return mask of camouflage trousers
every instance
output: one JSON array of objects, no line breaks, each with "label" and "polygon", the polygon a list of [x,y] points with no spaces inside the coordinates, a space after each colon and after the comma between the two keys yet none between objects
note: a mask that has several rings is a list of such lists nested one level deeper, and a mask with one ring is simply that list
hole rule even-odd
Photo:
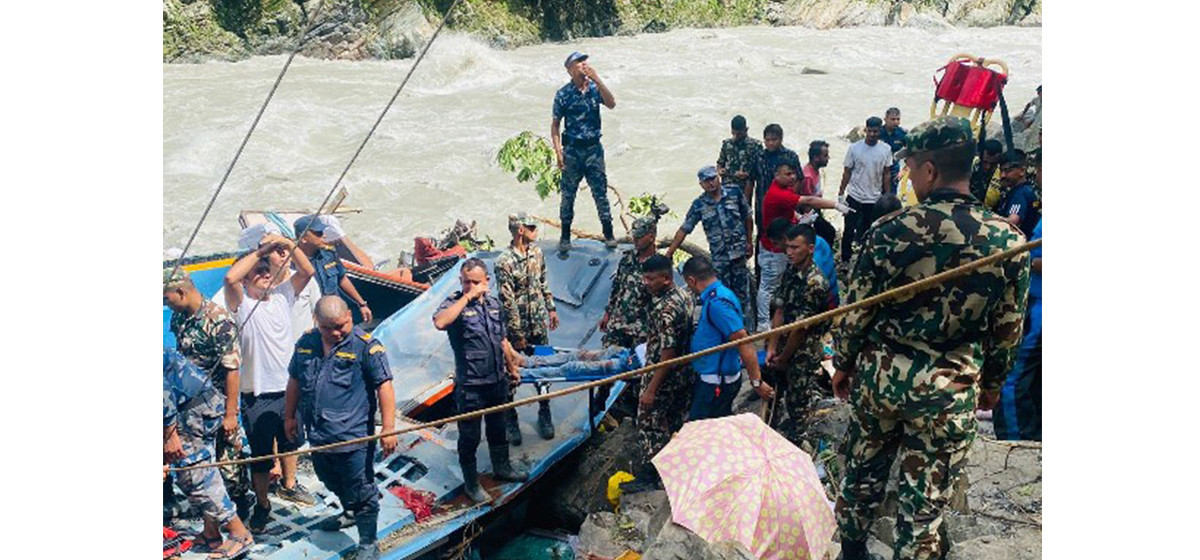
[{"label": "camouflage trousers", "polygon": [[[692,386],[695,376],[691,369],[683,368],[670,371],[656,392],[655,402],[650,410],[638,410],[635,423],[638,433],[637,438],[639,453],[635,463],[635,469],[650,464],[650,460],[669,442],[674,433],[680,430],[685,422],[691,407]],[[648,384],[649,378],[642,382]]]},{"label": "camouflage trousers", "polygon": [[[747,310],[751,309],[750,290],[751,275],[744,256],[730,261],[721,260],[721,261],[714,260],[713,265],[718,279],[735,294],[741,304],[743,313]],[[753,320],[748,324],[753,325]]]},{"label": "camouflage trousers", "polygon": [[[179,414],[177,428],[184,456],[175,466],[185,466],[212,460],[216,454],[216,442],[224,413],[224,396],[214,389],[195,397]],[[176,481],[180,488],[187,496],[192,507],[199,510],[206,520],[222,525],[230,521],[236,513],[217,468],[209,467],[176,473]]]},{"label": "camouflage trousers", "polygon": [[808,431],[811,416],[822,396],[816,375],[821,367],[818,357],[796,355],[786,371],[777,375],[776,389],[779,396],[772,412],[772,427],[797,447],[804,448],[804,441],[811,448],[805,451],[815,454],[817,442],[808,437]]},{"label": "camouflage trousers", "polygon": [[[227,465],[219,467],[221,478],[230,497],[235,503],[245,499],[250,494],[251,484],[247,465]],[[223,433],[219,434],[216,440],[215,450],[217,461],[221,462],[242,459],[248,456],[249,442],[243,426],[239,423],[237,433],[231,438],[224,437]]]},{"label": "camouflage trousers", "polygon": [[[564,165],[560,181],[561,198],[560,211],[560,219],[565,226],[573,222],[574,216],[575,199],[581,180],[585,177],[597,208],[599,218],[601,222],[612,222],[610,203],[607,197],[607,182],[603,148],[600,142],[584,146],[575,146],[567,144],[563,145]],[[568,231],[564,226],[564,232]]]},{"label": "camouflage trousers", "polygon": [[[535,345],[548,345],[548,338],[546,332],[536,332],[532,333],[526,333],[525,340],[528,345],[524,353],[531,356]],[[506,403],[511,403],[515,398],[515,394],[520,384],[506,383],[508,388],[508,398]],[[512,408],[504,413],[508,421],[515,425],[518,423],[518,415],[516,409]],[[534,385],[536,394],[542,394],[549,391],[549,385],[539,383]],[[549,409],[549,401],[540,401],[539,408]]]},{"label": "camouflage trousers", "polygon": [[852,419],[847,433],[845,474],[836,507],[837,520],[843,539],[865,540],[877,511],[884,499],[889,475],[894,461],[899,454],[898,512],[895,530],[894,559],[939,559],[950,544],[942,541],[942,512],[948,504],[956,478],[965,466],[969,449],[975,437],[977,425],[974,411],[977,394],[974,387],[954,392],[943,389],[932,403],[898,402],[858,379],[852,395]]}]

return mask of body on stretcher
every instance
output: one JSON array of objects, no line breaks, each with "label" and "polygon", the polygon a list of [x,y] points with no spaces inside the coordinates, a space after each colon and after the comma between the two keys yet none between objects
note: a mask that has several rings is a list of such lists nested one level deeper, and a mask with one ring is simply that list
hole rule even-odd
[{"label": "body on stretcher", "polygon": [[545,346],[537,347],[533,356],[526,357],[520,371],[522,384],[532,383],[540,386],[554,382],[591,381],[605,378],[642,367],[646,358],[646,344],[640,344],[635,349],[621,348],[611,348],[600,350],[566,350]]}]

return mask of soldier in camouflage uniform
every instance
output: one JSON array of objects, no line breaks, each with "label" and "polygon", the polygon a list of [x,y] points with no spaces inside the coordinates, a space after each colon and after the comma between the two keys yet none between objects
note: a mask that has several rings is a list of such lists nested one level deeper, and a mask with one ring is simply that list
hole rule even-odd
[{"label": "soldier in camouflage uniform", "polygon": [[[883,304],[844,315],[835,327],[835,394],[850,399],[853,412],[846,445],[846,469],[836,510],[846,560],[868,558],[865,543],[873,517],[884,496],[891,467],[899,454],[898,510],[893,558],[924,559],[944,557],[948,549],[941,516],[976,435],[975,409],[992,409],[1019,345],[1029,282],[1029,254],[1024,254],[986,267],[900,302]],[[1020,232],[1002,218],[982,208],[970,194],[968,184],[974,144],[968,121],[957,117],[941,117],[912,129],[899,156],[905,159],[919,204],[877,221],[866,235],[866,242],[850,276],[848,304],[1016,246],[1025,240]]]},{"label": "soldier in camouflage uniform", "polygon": [[[176,351],[163,348],[163,361],[164,464],[182,467],[213,461],[215,454],[215,445],[224,412],[224,397],[214,386],[208,376]],[[210,550],[224,553],[223,557],[232,558],[244,551],[253,543],[253,538],[238,516],[216,469],[210,467],[177,472],[176,481],[192,505],[202,513],[204,520],[204,531],[197,541]],[[230,534],[229,541],[222,543],[220,527],[226,528]]]},{"label": "soldier in camouflage uniform", "polygon": [[632,226],[633,249],[625,251],[614,275],[611,294],[600,326],[604,333],[602,340],[603,345],[631,348],[646,340],[651,298],[642,281],[642,265],[647,259],[656,254],[657,215],[637,217]]},{"label": "soldier in camouflage uniform", "polygon": [[[523,212],[509,216],[509,229],[513,236],[511,244],[497,257],[494,267],[499,287],[499,299],[504,309],[508,340],[516,351],[532,354],[535,345],[548,345],[548,331],[558,328],[558,318],[553,297],[548,284],[543,253],[535,243],[537,236],[537,221]],[[553,439],[554,433],[548,400],[539,403],[538,433],[545,439]],[[520,445],[521,437],[516,409],[509,409],[508,414],[508,439],[514,445]],[[537,385],[538,392],[549,390],[546,385]],[[517,386],[510,388],[510,402]]]},{"label": "soldier in camouflage uniform", "polygon": [[705,192],[694,200],[682,224],[665,254],[669,259],[698,224],[703,224],[717,278],[738,297],[743,310],[751,309],[749,293],[750,285],[750,273],[747,267],[747,257],[753,253],[753,245],[749,235],[753,230],[753,220],[748,202],[742,195],[741,189],[734,185],[722,185],[715,167],[707,165],[698,171],[699,182]]},{"label": "soldier in camouflage uniform", "polygon": [[[654,215],[637,217],[632,226],[633,249],[625,252],[614,275],[608,305],[599,327],[604,332],[602,344],[607,347],[633,348],[646,341],[650,310],[653,301],[644,286],[641,267],[644,261],[657,253],[656,248],[658,211]],[[635,402],[641,388],[641,378],[627,380],[627,387],[620,395],[614,413],[632,415],[636,410]],[[611,386],[605,385],[597,390],[594,398],[596,403],[607,402]],[[662,213],[669,211],[663,206]]]},{"label": "soldier in camouflage uniform", "polygon": [[[806,436],[810,415],[821,396],[817,376],[822,375],[821,362],[823,352],[822,337],[828,330],[828,323],[821,323],[803,330],[786,333],[786,344],[776,335],[767,340],[767,366],[784,372],[779,386],[782,390],[784,410],[774,410],[772,426],[794,444],[803,449],[807,441],[810,454],[816,450],[816,442],[809,440]],[[815,230],[809,225],[796,225],[787,231],[786,252],[789,262],[771,302],[772,312],[771,329],[822,313],[828,308],[830,289],[829,282],[812,260],[817,241]]]},{"label": "soldier in camouflage uniform", "polygon": [[724,183],[737,185],[743,189],[743,195],[749,203],[754,195],[758,172],[758,165],[764,148],[762,142],[756,139],[748,137],[748,128],[745,116],[737,115],[731,120],[731,138],[725,139],[722,143],[717,161],[718,172]]},{"label": "soldier in camouflage uniform", "polygon": [[[689,411],[694,377],[689,366],[683,365],[670,368],[659,368],[645,384],[639,399],[639,408],[636,420],[640,453],[637,470],[638,478],[645,482],[657,482],[657,475],[649,462],[669,441],[672,435],[682,427]],[[693,327],[694,297],[684,289],[677,286],[674,282],[671,260],[665,256],[653,255],[643,265],[643,281],[653,300],[647,343],[647,364],[653,364],[686,354]]]},{"label": "soldier in camouflage uniform", "polygon": [[[236,325],[225,309],[204,298],[186,273],[180,270],[173,278],[164,277],[164,302],[172,311],[170,329],[176,339],[176,349],[209,376],[214,386],[225,398],[225,412],[221,432],[216,442],[217,461],[235,460],[245,457],[249,444],[244,429],[240,424],[238,411],[240,352],[237,342]],[[231,498],[238,508],[239,515],[248,515],[250,505],[250,479],[245,465],[220,466],[221,477]],[[172,271],[166,270],[164,275],[168,277]]]},{"label": "soldier in camouflage uniform", "polygon": [[600,142],[601,134],[600,105],[611,110],[615,108],[615,98],[593,68],[587,64],[588,55],[574,51],[566,60],[564,65],[572,80],[557,91],[553,100],[551,138],[557,161],[557,166],[561,170],[560,187],[562,197],[560,208],[561,234],[559,250],[564,253],[570,250],[570,231],[574,216],[575,199],[580,182],[585,176],[598,211],[606,246],[614,250],[617,245],[613,232],[611,209],[607,197],[607,181],[603,147]]}]

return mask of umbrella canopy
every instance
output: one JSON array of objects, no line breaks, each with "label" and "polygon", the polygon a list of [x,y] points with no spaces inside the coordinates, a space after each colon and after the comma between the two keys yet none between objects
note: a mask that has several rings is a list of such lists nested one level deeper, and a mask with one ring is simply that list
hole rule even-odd
[{"label": "umbrella canopy", "polygon": [[822,558],[835,530],[833,510],[827,499],[811,458],[752,414],[689,422],[652,460],[662,479],[671,505],[673,520],[710,542],[733,540],[741,543],[761,560]]}]

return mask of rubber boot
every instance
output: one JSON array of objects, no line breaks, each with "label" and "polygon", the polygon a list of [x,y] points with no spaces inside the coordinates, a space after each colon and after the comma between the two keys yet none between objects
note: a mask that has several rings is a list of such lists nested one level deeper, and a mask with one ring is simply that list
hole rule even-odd
[{"label": "rubber boot", "polygon": [[528,472],[515,468],[510,461],[508,446],[502,445],[494,447],[489,446],[489,451],[493,467],[493,477],[498,480],[512,482],[522,482],[528,480]]},{"label": "rubber boot", "polygon": [[462,469],[464,481],[463,491],[466,497],[476,504],[488,502],[492,498],[480,487],[476,466],[463,464],[459,463]]},{"label": "rubber boot", "polygon": [[[378,559],[378,548],[376,542],[378,527],[378,512],[365,513],[359,510],[354,517],[354,521],[359,537],[358,558],[365,558]],[[373,548],[375,556],[363,556],[364,549],[369,554]]]},{"label": "rubber boot", "polygon": [[506,438],[509,444],[515,446],[520,446],[523,442],[516,409],[509,409],[506,413]]},{"label": "rubber boot", "polygon": [[549,440],[555,438],[555,430],[552,422],[549,402],[543,401],[539,403],[538,420],[537,426],[539,435],[545,440]]},{"label": "rubber boot", "polygon": [[571,221],[563,221],[561,225],[561,234],[559,246],[559,251],[562,255],[568,253],[571,248]]},{"label": "rubber boot", "polygon": [[360,544],[356,550],[356,560],[378,560],[380,557],[380,549],[376,543],[369,544]]},{"label": "rubber boot", "polygon": [[613,230],[613,225],[611,220],[602,222],[602,231],[604,238],[605,247],[610,250],[616,249],[618,244],[614,237]]}]

